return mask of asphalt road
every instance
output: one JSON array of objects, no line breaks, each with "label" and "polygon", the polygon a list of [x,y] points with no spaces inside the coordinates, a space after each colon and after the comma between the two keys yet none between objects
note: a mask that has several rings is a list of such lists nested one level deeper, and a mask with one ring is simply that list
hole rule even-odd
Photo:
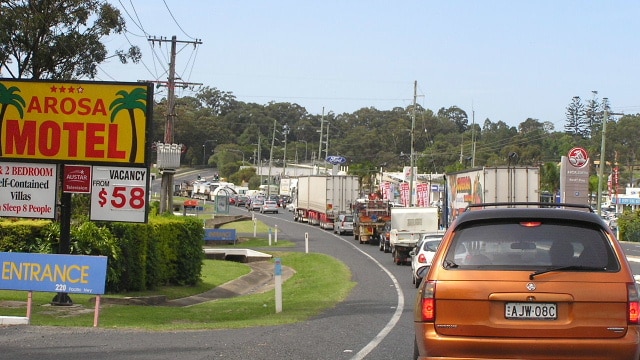
[{"label": "asphalt road", "polygon": [[[306,322],[281,326],[231,330],[152,332],[95,328],[68,328],[25,326],[0,327],[0,346],[2,358],[13,359],[93,359],[223,359],[410,359],[413,351],[412,305],[416,290],[410,280],[410,267],[393,265],[390,255],[379,251],[377,246],[359,245],[350,235],[338,236],[320,228],[293,222],[291,213],[285,211],[278,214],[269,215],[255,214],[268,225],[278,225],[278,238],[296,242],[295,251],[305,251],[305,233],[309,240],[309,251],[328,254],[346,263],[352,271],[352,277],[357,285],[345,302]],[[231,208],[235,211],[246,213],[245,209]],[[285,298],[283,312],[287,311]]]}]

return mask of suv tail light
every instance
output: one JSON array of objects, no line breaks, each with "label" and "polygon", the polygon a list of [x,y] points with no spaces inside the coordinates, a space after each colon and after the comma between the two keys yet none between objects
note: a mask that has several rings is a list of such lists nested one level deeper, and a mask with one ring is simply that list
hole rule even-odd
[{"label": "suv tail light", "polygon": [[422,321],[426,321],[430,322],[435,320],[435,291],[436,281],[427,281],[424,285],[421,290],[422,294],[421,307],[421,317]]},{"label": "suv tail light", "polygon": [[640,299],[637,287],[635,283],[630,283],[627,285],[628,291],[628,320],[629,324],[640,324]]}]

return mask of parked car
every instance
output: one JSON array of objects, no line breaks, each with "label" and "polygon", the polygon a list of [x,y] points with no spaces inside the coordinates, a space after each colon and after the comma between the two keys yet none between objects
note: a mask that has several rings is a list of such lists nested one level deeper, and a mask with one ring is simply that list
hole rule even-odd
[{"label": "parked car", "polygon": [[638,359],[640,355],[640,301],[634,277],[624,253],[613,232],[589,206],[558,204],[531,203],[524,207],[520,204],[489,204],[471,205],[475,209],[460,214],[448,229],[433,259],[432,266],[419,287],[414,308],[414,359],[508,359]]},{"label": "parked car", "polygon": [[334,232],[340,235],[345,234],[353,235],[353,223],[354,219],[352,214],[340,214],[334,223]]},{"label": "parked car", "polygon": [[442,240],[443,234],[424,234],[420,241],[418,243],[415,249],[410,252],[411,258],[411,267],[412,283],[418,288],[422,279],[431,265],[432,260]]},{"label": "parked car", "polygon": [[390,240],[391,222],[387,221],[380,235],[379,250],[384,252],[387,253],[391,252],[390,244]]},{"label": "parked car", "polygon": [[268,213],[268,212],[277,214],[279,211],[278,205],[276,201],[270,200],[265,200],[259,210],[261,214],[262,213]]}]

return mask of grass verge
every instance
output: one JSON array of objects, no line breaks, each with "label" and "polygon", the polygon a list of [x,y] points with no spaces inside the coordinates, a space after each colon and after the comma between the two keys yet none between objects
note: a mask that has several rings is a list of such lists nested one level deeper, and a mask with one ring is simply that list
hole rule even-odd
[{"label": "grass verge", "polygon": [[[346,298],[355,284],[350,280],[351,274],[346,265],[328,255],[284,252],[272,252],[272,256],[281,258],[283,265],[293,268],[296,272],[294,276],[284,283],[282,288],[283,302],[283,312],[275,314],[275,291],[212,301],[189,307],[145,306],[120,305],[106,304],[102,306],[100,316],[100,328],[120,328],[152,330],[156,331],[235,328],[277,325],[304,321],[335,305]],[[93,327],[93,304],[89,302],[91,296],[71,294],[75,306],[67,307],[63,306],[53,307],[49,305],[54,293],[34,293],[31,325]],[[153,292],[139,293],[135,295],[167,295],[172,298],[178,298],[203,292],[249,271],[248,267],[243,264],[222,261],[206,260],[203,269],[203,277],[202,286],[193,287],[163,288]],[[0,291],[0,300],[26,301],[27,293],[22,291]],[[0,315],[11,316],[25,316],[25,307],[15,308],[0,308]]]}]

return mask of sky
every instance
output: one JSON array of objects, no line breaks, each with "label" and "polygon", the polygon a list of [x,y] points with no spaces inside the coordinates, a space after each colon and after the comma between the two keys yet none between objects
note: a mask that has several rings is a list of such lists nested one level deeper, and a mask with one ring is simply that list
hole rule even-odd
[{"label": "sky", "polygon": [[[584,102],[607,97],[614,113],[640,114],[640,21],[640,2],[636,0],[547,0],[525,1],[501,0],[407,0],[393,1],[335,0],[313,1],[287,0],[261,1],[251,0],[107,0],[122,11],[129,31],[126,36],[112,36],[106,40],[109,50],[128,48],[132,43],[143,50],[142,63],[122,65],[113,59],[101,66],[96,80],[111,81],[167,80],[170,44],[147,41],[148,37],[177,38],[176,70],[181,82],[203,84],[175,91],[177,96],[192,96],[202,85],[232,93],[240,101],[250,103],[289,102],[303,106],[310,114],[349,113],[368,107],[385,110],[412,105],[414,98],[414,83],[417,83],[416,102],[433,112],[456,105],[468,113],[469,120],[483,125],[485,119],[517,126],[529,118],[552,123],[557,131],[562,131],[566,120],[566,108],[574,96],[580,96]],[[157,88],[157,97],[166,97],[166,88]]]}]

